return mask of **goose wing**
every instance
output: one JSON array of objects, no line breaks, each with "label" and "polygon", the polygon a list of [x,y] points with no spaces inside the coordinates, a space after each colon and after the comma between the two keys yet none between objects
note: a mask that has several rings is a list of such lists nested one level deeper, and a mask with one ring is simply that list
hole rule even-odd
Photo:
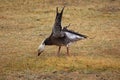
[{"label": "goose wing", "polygon": [[58,6],[56,9],[56,16],[54,25],[52,31],[54,37],[58,38],[59,37],[63,37],[64,35],[64,33],[62,31],[61,20],[62,22],[62,16],[64,8],[64,6],[61,12],[59,14],[58,10]]},{"label": "goose wing", "polygon": [[87,36],[82,34],[80,34],[71,30],[69,30],[65,27],[64,26],[63,30],[70,41],[74,42],[75,41],[76,41],[87,38]]}]

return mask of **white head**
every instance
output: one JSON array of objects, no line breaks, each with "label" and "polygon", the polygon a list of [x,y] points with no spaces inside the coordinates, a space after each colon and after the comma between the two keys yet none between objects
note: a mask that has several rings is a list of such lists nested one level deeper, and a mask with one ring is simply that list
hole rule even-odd
[{"label": "white head", "polygon": [[44,41],[45,41],[44,39],[40,45],[39,44],[38,51],[38,56],[44,51],[45,45]]}]

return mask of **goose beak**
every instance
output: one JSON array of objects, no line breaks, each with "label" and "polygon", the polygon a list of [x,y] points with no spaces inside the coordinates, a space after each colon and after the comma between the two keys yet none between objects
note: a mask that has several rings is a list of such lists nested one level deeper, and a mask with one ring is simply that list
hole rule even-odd
[{"label": "goose beak", "polygon": [[40,46],[38,48],[38,56],[44,51],[45,45],[43,42],[41,45],[40,43]]},{"label": "goose beak", "polygon": [[38,49],[38,56],[44,51],[39,51]]}]

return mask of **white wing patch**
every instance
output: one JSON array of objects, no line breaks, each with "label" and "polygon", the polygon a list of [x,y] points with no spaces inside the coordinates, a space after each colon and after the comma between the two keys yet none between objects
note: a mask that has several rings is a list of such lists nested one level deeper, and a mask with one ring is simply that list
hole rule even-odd
[{"label": "white wing patch", "polygon": [[68,32],[65,32],[65,33],[69,39],[77,41],[76,40],[84,39],[84,37],[80,36],[79,35]]}]

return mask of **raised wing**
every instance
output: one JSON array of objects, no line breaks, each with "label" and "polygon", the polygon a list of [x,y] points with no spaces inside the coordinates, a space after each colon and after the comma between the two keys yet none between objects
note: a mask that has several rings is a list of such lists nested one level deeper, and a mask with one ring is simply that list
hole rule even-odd
[{"label": "raised wing", "polygon": [[63,11],[64,11],[64,6],[61,12],[59,14],[58,10],[58,6],[56,9],[56,16],[54,25],[52,31],[54,37],[58,38],[59,37],[63,37],[64,35],[63,31],[62,33],[62,28],[61,24]]}]

